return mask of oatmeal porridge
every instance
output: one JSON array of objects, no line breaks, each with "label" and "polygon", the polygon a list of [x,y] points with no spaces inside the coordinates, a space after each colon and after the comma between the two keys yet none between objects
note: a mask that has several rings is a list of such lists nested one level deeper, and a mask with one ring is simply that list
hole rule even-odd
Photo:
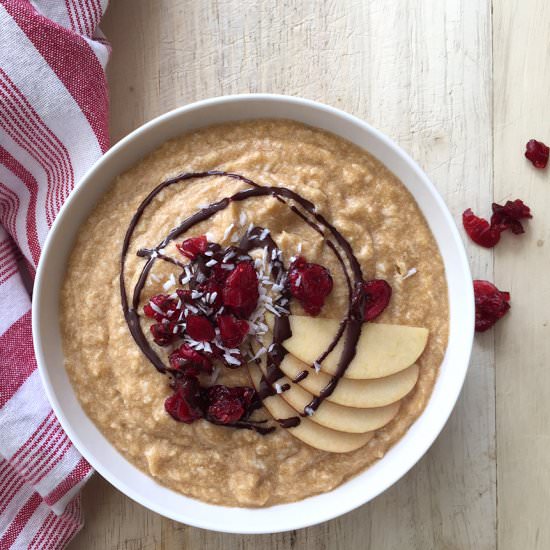
[{"label": "oatmeal porridge", "polygon": [[447,344],[448,308],[445,272],[437,245],[417,204],[401,182],[383,165],[361,149],[332,134],[291,121],[254,120],[202,128],[166,143],[118,178],[80,229],[68,266],[61,297],[61,321],[67,371],[83,408],[103,433],[128,460],[162,484],[191,497],[215,504],[259,507],[298,500],[333,489],[383,456],[421,414],[431,393]]}]

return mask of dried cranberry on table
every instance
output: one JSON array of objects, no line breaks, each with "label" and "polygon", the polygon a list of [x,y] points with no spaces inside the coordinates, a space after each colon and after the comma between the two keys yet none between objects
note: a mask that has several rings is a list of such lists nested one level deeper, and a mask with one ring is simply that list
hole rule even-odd
[{"label": "dried cranberry on table", "polygon": [[364,321],[370,321],[376,318],[385,310],[389,303],[392,293],[392,288],[385,280],[379,279],[374,279],[363,283],[363,290],[365,297]]},{"label": "dried cranberry on table", "polygon": [[308,263],[303,257],[299,256],[290,264],[288,272],[288,281],[290,292],[300,303],[305,311],[314,317],[320,313],[326,298],[331,293],[333,286],[333,281],[329,271],[324,267],[318,264],[312,263]]},{"label": "dried cranberry on table", "polygon": [[541,169],[545,168],[548,162],[550,154],[550,148],[543,143],[534,139],[530,139],[526,144],[525,157],[532,162],[532,163],[536,168]]},{"label": "dried cranberry on table", "polygon": [[533,218],[529,207],[523,203],[523,201],[519,199],[513,201],[507,201],[504,206],[494,203],[492,205],[493,213],[491,219],[491,226],[495,227],[501,232],[510,228],[513,234],[520,234],[525,232],[520,220]]},{"label": "dried cranberry on table", "polygon": [[487,248],[492,248],[499,242],[501,232],[498,228],[492,227],[488,221],[475,215],[470,208],[463,212],[463,225],[465,230],[468,235],[475,243]]},{"label": "dried cranberry on table", "polygon": [[515,234],[519,234],[524,233],[524,228],[520,220],[533,218],[530,209],[520,198],[513,201],[507,201],[503,206],[493,202],[492,207],[493,212],[490,223],[486,220],[475,215],[470,208],[463,212],[463,225],[468,236],[476,243],[487,248],[492,248],[499,242],[501,233],[509,229]]},{"label": "dried cranberry on table", "polygon": [[473,280],[475,303],[475,330],[478,332],[484,332],[490,328],[501,318],[505,315],[510,308],[510,296],[509,292],[500,291],[495,285],[487,281],[481,280]]}]

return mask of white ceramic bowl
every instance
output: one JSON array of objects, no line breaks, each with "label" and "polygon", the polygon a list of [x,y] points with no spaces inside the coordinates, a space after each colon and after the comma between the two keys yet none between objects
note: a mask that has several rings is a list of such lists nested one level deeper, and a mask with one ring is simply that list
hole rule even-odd
[{"label": "white ceramic bowl", "polygon": [[[442,429],[454,406],[464,381],[472,345],[474,310],[472,282],[466,255],[454,222],[438,192],[415,162],[391,140],[361,120],[329,106],[294,97],[258,94],[214,98],[182,107],[159,117],[137,129],[110,149],[88,172],[66,202],[54,223],[44,247],[36,278],[33,303],[33,336],[38,365],[49,400],[65,431],[81,453],[101,475],[132,499],[162,515],[187,524],[218,531],[238,533],[270,533],[306,527],[341,515],[371,500],[401,478],[426,452]],[[67,261],[78,229],[115,177],[129,168],[168,139],[193,129],[216,123],[266,117],[292,119],[330,131],[369,151],[397,175],[414,196],[425,216],[437,241],[445,264],[450,299],[450,329],[448,346],[432,396],[424,412],[405,435],[377,464],[330,492],[293,503],[258,509],[234,508],[211,505],[186,497],[160,485],[129,463],[107,440],[85,414],[77,399],[63,365],[63,356],[58,319],[59,292]]]}]

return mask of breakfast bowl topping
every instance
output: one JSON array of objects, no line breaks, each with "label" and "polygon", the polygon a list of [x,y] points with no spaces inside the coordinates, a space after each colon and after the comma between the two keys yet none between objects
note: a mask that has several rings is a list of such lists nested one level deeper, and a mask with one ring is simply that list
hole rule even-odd
[{"label": "breakfast bowl topping", "polygon": [[[344,453],[349,444],[326,443],[326,438],[303,436],[305,421],[324,426],[330,438],[331,430],[365,433],[386,425],[398,411],[399,399],[386,405],[387,409],[356,409],[328,402],[343,378],[358,379],[391,375],[412,365],[426,346],[427,330],[378,324],[375,330],[363,330],[364,325],[379,317],[390,304],[393,289],[385,279],[365,280],[362,269],[350,245],[341,233],[315,210],[314,205],[295,192],[283,187],[263,187],[239,174],[208,172],[185,174],[161,184],[147,197],[146,202],[177,181],[225,176],[246,182],[249,188],[207,206],[184,220],[155,247],[136,251],[145,262],[129,303],[123,271],[120,278],[124,312],[131,333],[141,350],[159,371],[169,375],[173,393],[165,400],[165,409],[173,419],[186,423],[205,420],[218,425],[249,429],[265,435],[281,426],[316,448]],[[269,228],[250,225],[244,229],[246,216],[227,226],[222,239],[232,241],[226,246],[212,241],[205,235],[187,237],[180,242],[176,240],[200,221],[205,221],[231,204],[262,196],[274,196],[325,238],[343,273],[348,289],[347,312],[341,320],[318,319],[321,325],[315,324],[334,288],[333,276],[325,266],[308,261],[300,245],[300,254],[289,259],[287,264]],[[178,272],[170,274],[170,281],[177,281],[177,287],[170,295],[156,294],[149,297],[139,314],[138,305],[151,269],[158,260]],[[211,375],[219,362],[226,369],[247,369],[251,386],[212,385]],[[253,418],[254,412],[276,396],[284,406],[275,406],[275,410],[285,410],[290,405],[292,414],[284,418],[274,417],[276,425],[263,425],[267,421]],[[500,226],[511,225],[517,212],[526,215],[520,204],[507,204],[498,213]],[[289,353],[305,361],[303,369],[292,379],[287,378],[283,367]],[[301,383],[313,372],[314,376],[322,371],[328,374],[325,385],[311,394]],[[142,318],[152,319],[149,329],[154,345],[168,349],[168,365],[146,337],[142,328]],[[141,205],[128,230],[122,257],[123,265],[136,223],[148,204]],[[307,317],[291,316],[292,301],[299,303]],[[172,242],[184,260],[172,257],[165,251]],[[303,357],[302,352],[306,349],[315,354]],[[391,351],[385,360],[386,348]]]}]

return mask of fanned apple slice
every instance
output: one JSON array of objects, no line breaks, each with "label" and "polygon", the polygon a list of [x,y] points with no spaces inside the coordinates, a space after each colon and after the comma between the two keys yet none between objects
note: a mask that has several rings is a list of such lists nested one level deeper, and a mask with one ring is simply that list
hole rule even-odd
[{"label": "fanned apple slice", "polygon": [[[381,407],[397,402],[410,392],[414,387],[418,378],[419,369],[418,365],[412,365],[404,370],[383,378],[367,380],[351,380],[344,378],[340,379],[333,393],[326,400],[330,402],[348,407],[366,408]],[[300,381],[299,385],[312,394],[318,396],[331,380],[331,376],[322,372],[317,372],[308,365],[289,353],[285,357],[279,367],[290,379],[294,379],[304,371],[308,373],[307,377]]]},{"label": "fanned apple slice", "polygon": [[[378,408],[351,408],[324,401],[309,419],[313,422],[334,430],[351,433],[364,433],[378,429],[390,422],[398,412],[400,404],[399,402]],[[290,388],[280,394],[284,401],[290,405],[298,414],[303,412],[314,396],[284,376],[275,383],[280,387],[288,384]],[[265,355],[260,368],[265,376]]]},{"label": "fanned apple slice", "polygon": [[[358,343],[355,356],[343,376],[350,379],[365,379],[382,378],[403,370],[413,364],[422,353],[426,345],[429,332],[426,328],[374,323],[364,323]],[[339,320],[289,315],[292,334],[283,344],[288,351],[304,362],[311,365],[329,347],[337,332],[340,324]],[[329,374],[335,374],[344,343],[345,334],[334,349],[321,364],[321,370]]]},{"label": "fanned apple slice", "polygon": [[[372,432],[360,434],[354,434],[333,430],[322,426],[313,422],[307,418],[301,418],[298,426],[287,429],[290,434],[307,444],[317,449],[329,452],[338,453],[344,453],[353,451],[365,445],[373,436]],[[297,417],[297,412],[278,395],[274,395],[263,399],[263,404],[275,420]],[[254,364],[248,366],[252,381],[258,392],[260,387],[261,373],[260,368]]]}]

